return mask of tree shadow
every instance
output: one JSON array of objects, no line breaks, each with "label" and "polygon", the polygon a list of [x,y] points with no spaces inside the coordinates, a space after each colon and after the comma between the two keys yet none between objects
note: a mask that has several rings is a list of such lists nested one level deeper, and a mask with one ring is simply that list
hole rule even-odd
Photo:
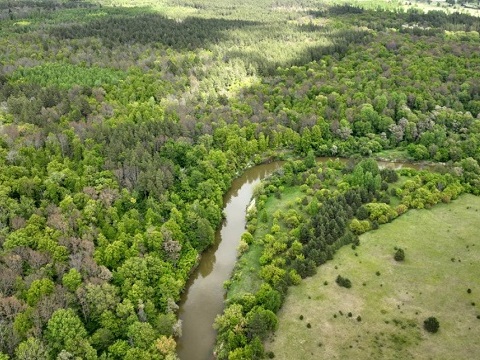
[{"label": "tree shadow", "polygon": [[138,43],[154,47],[162,45],[178,50],[191,50],[204,47],[211,43],[218,43],[228,38],[225,31],[256,25],[256,22],[241,20],[230,20],[215,18],[208,18],[188,17],[184,19],[171,19],[148,8],[137,8],[133,9],[123,8],[115,8],[113,11],[116,16],[104,16],[85,23],[65,24],[53,27],[50,31],[50,35],[60,39],[76,39],[94,37],[101,39],[104,47],[113,48],[119,45],[126,45]]}]

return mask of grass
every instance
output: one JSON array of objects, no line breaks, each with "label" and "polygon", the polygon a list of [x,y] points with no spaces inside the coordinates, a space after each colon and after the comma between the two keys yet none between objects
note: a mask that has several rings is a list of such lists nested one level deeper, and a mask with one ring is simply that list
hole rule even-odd
[{"label": "grass", "polygon": [[[332,261],[320,267],[317,275],[302,282],[298,287],[292,288],[279,315],[279,327],[273,338],[266,343],[266,350],[274,352],[276,359],[441,359],[471,359],[473,354],[480,354],[480,319],[476,319],[480,312],[480,237],[477,232],[480,221],[480,197],[465,194],[452,203],[439,205],[430,210],[412,210],[396,220],[362,236],[360,246],[355,249],[345,247],[339,250]],[[440,321],[440,331],[434,335],[423,330],[423,320],[433,315]],[[341,288],[334,282],[338,274],[348,278],[352,281],[352,289]],[[393,258],[396,246],[405,249],[405,262],[396,262]]]},{"label": "grass", "polygon": [[375,154],[374,156],[380,159],[387,161],[395,161],[399,162],[406,161],[412,161],[412,159],[408,154],[406,150],[398,149],[391,149],[387,150],[384,150]]},{"label": "grass", "polygon": [[258,290],[261,283],[259,276],[260,266],[259,259],[262,254],[263,248],[261,244],[261,240],[269,231],[273,223],[273,214],[278,211],[284,212],[288,210],[290,206],[297,198],[303,196],[299,187],[288,187],[282,194],[282,198],[278,199],[271,195],[267,200],[265,204],[265,209],[268,221],[263,224],[259,218],[257,228],[254,234],[254,241],[247,251],[236,264],[227,294],[227,299],[230,299],[241,296],[246,293],[253,293]]}]

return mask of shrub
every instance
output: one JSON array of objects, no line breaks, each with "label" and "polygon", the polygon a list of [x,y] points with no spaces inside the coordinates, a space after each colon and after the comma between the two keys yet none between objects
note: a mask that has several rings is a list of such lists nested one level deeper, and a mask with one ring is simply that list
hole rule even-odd
[{"label": "shrub", "polygon": [[428,332],[435,333],[439,330],[439,325],[440,327],[438,320],[434,317],[430,317],[425,320],[424,321],[424,327]]},{"label": "shrub", "polygon": [[371,228],[370,222],[368,220],[364,220],[360,221],[358,219],[354,218],[351,222],[349,227],[352,232],[356,235],[359,235],[364,233],[370,230]]},{"label": "shrub", "polygon": [[382,182],[380,188],[380,190],[384,191],[388,190],[388,184],[386,182]]},{"label": "shrub", "polygon": [[398,181],[399,177],[396,171],[392,169],[385,168],[380,171],[381,179],[389,183],[393,183],[397,181]]},{"label": "shrub", "polygon": [[394,255],[394,259],[397,261],[404,261],[405,257],[405,253],[403,249],[399,248],[398,248]]},{"label": "shrub", "polygon": [[247,244],[249,245],[252,244],[253,240],[254,240],[252,234],[247,231],[242,234],[241,239],[242,240]]},{"label": "shrub", "polygon": [[352,285],[350,280],[347,278],[345,278],[340,275],[338,275],[336,279],[336,282],[339,286],[347,288],[351,288]]},{"label": "shrub", "polygon": [[291,269],[289,272],[289,278],[290,284],[295,285],[299,285],[301,282],[301,276],[294,270],[296,269]]},{"label": "shrub", "polygon": [[238,255],[236,256],[241,256],[243,254],[249,249],[249,245],[244,240],[240,240],[239,244],[237,248]]}]

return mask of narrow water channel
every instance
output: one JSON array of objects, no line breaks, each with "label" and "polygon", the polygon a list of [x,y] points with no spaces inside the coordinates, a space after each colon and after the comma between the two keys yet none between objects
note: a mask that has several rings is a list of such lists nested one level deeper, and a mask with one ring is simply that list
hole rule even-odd
[{"label": "narrow water channel", "polygon": [[282,165],[281,161],[272,163],[259,165],[245,171],[240,177],[235,180],[224,198],[224,206],[225,219],[221,228],[216,234],[215,244],[203,254],[199,265],[190,278],[188,282],[180,303],[179,316],[183,323],[182,329],[183,333],[178,342],[177,352],[181,360],[208,360],[213,359],[213,348],[216,334],[212,326],[216,315],[221,313],[223,309],[224,294],[223,283],[228,280],[235,264],[239,240],[245,229],[246,222],[245,217],[246,209],[251,199],[255,186],[264,178]]}]

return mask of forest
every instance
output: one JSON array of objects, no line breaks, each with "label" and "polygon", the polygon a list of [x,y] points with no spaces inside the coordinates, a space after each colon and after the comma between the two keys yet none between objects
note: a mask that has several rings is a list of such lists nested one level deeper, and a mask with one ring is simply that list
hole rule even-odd
[{"label": "forest", "polygon": [[[202,252],[211,245],[222,220],[223,196],[234,178],[249,166],[274,159],[302,159],[287,163],[283,177],[274,177],[259,196],[281,195],[282,185],[314,186],[305,202],[307,215],[287,217],[278,237],[265,238],[265,251],[261,258],[263,284],[251,298],[234,301],[216,323],[219,335],[216,355],[221,359],[263,358],[262,340],[275,326],[275,316],[288,286],[311,274],[343,244],[355,243],[357,235],[408,210],[449,201],[463,192],[480,195],[480,22],[477,17],[440,6],[427,13],[416,7],[403,8],[400,3],[369,3],[365,6],[309,0],[215,1],[203,0],[150,2],[34,0],[0,1],[0,307],[0,359],[173,359],[181,327],[176,311],[182,291]],[[372,157],[441,163],[440,172],[404,173],[412,178],[393,195],[384,188],[394,175],[377,169]],[[315,156],[354,157],[351,167],[315,168]],[[381,205],[389,195],[401,200],[395,211]],[[331,186],[338,191],[321,191]]]}]

